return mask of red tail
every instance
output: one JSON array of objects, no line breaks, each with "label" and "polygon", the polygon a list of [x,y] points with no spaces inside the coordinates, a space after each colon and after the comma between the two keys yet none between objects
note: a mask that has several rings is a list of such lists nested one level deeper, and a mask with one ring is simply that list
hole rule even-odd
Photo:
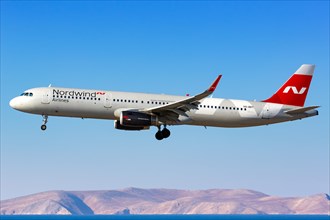
[{"label": "red tail", "polygon": [[282,104],[298,106],[304,106],[305,100],[306,99],[309,88],[311,82],[315,67],[315,65],[303,64],[279,90],[271,97],[266,100],[262,102],[266,102]]}]

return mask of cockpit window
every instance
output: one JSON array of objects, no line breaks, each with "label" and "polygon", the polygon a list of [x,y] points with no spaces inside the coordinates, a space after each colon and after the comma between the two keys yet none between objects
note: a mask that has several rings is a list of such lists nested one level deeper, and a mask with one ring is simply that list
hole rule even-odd
[{"label": "cockpit window", "polygon": [[26,93],[23,93],[19,96],[28,96],[32,97],[33,95],[33,93],[32,93],[24,92]]}]

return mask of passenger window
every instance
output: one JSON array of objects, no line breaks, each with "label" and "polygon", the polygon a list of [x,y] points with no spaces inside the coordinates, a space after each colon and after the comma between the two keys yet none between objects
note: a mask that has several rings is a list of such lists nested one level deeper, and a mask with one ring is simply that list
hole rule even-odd
[{"label": "passenger window", "polygon": [[235,110],[235,107],[233,107],[233,110]]},{"label": "passenger window", "polygon": [[113,102],[117,101],[115,100],[117,99],[113,99]]},{"label": "passenger window", "polygon": [[141,101],[142,105],[144,102],[145,101]]},{"label": "passenger window", "polygon": [[98,98],[99,102],[101,99],[102,98]]}]

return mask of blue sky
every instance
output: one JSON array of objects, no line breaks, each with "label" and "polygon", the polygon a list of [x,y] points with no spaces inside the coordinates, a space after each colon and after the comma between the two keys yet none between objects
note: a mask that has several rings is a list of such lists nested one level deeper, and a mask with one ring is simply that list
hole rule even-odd
[{"label": "blue sky", "polygon": [[[48,190],[87,190],[118,189],[128,187],[193,189],[226,188],[245,188],[281,196],[301,196],[319,193],[329,193],[329,1],[257,2],[123,2],[55,1],[47,2],[33,1],[1,1],[1,200]],[[305,105],[321,105],[319,116],[304,120],[269,126],[235,129],[183,126],[171,127],[172,137],[159,143],[154,137],[155,127],[149,131],[129,132],[114,130],[112,121],[102,120],[87,120],[50,117],[46,133],[40,130],[41,116],[26,114],[10,109],[8,101],[26,89],[50,85],[67,87],[174,94],[196,94],[206,89],[219,73],[224,74],[214,97],[254,100],[263,100],[276,91],[300,65],[306,63],[316,64],[316,70]]]}]

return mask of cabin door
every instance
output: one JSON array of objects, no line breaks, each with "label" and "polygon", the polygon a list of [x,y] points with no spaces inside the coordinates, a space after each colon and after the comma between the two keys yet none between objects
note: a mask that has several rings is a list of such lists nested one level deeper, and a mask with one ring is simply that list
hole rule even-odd
[{"label": "cabin door", "polygon": [[264,107],[262,111],[262,118],[265,119],[270,119],[274,117],[274,109],[272,109],[270,104],[267,103]]},{"label": "cabin door", "polygon": [[112,97],[111,93],[107,93],[105,94],[104,107],[107,108],[111,108],[112,106]]},{"label": "cabin door", "polygon": [[44,104],[49,104],[51,99],[51,90],[49,89],[46,91],[45,91],[42,97],[42,99],[41,103]]}]

